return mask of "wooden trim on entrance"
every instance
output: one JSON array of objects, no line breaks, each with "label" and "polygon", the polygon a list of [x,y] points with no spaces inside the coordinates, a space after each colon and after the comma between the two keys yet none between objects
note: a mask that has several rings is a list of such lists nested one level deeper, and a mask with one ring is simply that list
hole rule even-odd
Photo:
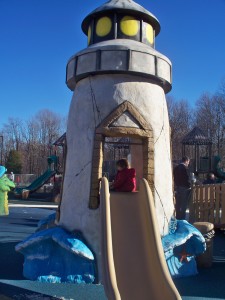
[{"label": "wooden trim on entrance", "polygon": [[[105,137],[130,137],[142,139],[143,143],[143,176],[148,182],[153,192],[154,178],[154,150],[153,131],[151,127],[141,114],[136,107],[128,101],[126,101],[119,106],[96,128],[94,144],[93,150],[92,165],[91,185],[89,207],[91,209],[97,209],[99,206],[99,184],[102,177],[103,151]],[[140,128],[126,127],[110,127],[113,123],[115,121],[125,112],[128,112],[135,120],[139,127]]]}]

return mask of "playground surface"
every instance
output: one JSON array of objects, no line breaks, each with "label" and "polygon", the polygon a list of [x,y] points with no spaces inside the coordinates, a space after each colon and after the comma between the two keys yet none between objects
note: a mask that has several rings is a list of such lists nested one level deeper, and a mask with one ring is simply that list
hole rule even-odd
[{"label": "playground surface", "polygon": [[[22,274],[23,262],[23,256],[19,253],[15,252],[14,248],[17,243],[31,234],[36,230],[38,221],[44,218],[55,211],[54,203],[42,203],[45,208],[35,207],[35,205],[40,205],[40,201],[33,202],[34,207],[27,207],[27,201],[17,201],[23,207],[17,207],[14,200],[10,200],[10,215],[7,217],[0,217],[0,300],[15,299],[21,300],[26,299],[39,300],[43,299],[47,300],[54,299],[94,300],[107,300],[104,291],[103,286],[99,285],[85,285],[63,284],[57,284],[33,282],[25,279]],[[225,236],[223,232],[217,232],[214,242],[214,262],[212,268],[199,270],[199,275],[192,277],[176,279],[175,283],[181,295],[183,300],[202,300],[207,299],[214,300],[225,299],[225,291],[224,287],[225,275]]]}]

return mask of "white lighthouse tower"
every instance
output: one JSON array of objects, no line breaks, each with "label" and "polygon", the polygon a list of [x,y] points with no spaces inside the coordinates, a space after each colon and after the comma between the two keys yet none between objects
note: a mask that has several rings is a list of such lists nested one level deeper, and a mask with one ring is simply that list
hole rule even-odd
[{"label": "white lighthouse tower", "polygon": [[100,247],[99,182],[103,175],[102,170],[103,164],[106,159],[107,144],[116,144],[121,139],[126,138],[127,145],[132,166],[137,170],[138,178],[144,177],[148,182],[154,197],[157,218],[162,236],[168,233],[168,224],[174,211],[173,200],[170,143],[170,131],[165,93],[171,91],[171,63],[168,58],[155,50],[155,37],[160,33],[160,24],[156,17],[132,0],[111,0],[95,10],[86,17],[82,24],[82,30],[88,37],[88,47],[73,56],[69,61],[67,67],[67,85],[74,92],[70,108],[67,133],[67,154],[61,206],[59,224],[70,231],[77,230],[81,231],[95,253],[97,259],[101,256]]}]

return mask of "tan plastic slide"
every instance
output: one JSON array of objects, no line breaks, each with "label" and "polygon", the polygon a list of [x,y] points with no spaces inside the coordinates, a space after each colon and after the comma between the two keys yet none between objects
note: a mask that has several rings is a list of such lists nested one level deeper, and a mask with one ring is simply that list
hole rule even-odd
[{"label": "tan plastic slide", "polygon": [[170,276],[165,259],[158,227],[152,193],[146,180],[142,179],[140,183],[140,188],[139,192],[131,193],[121,193],[115,192],[109,193],[109,186],[107,178],[102,178],[101,187],[100,199],[102,230],[101,234],[102,238],[101,246],[103,271],[103,283],[106,295],[109,300],[176,300],[181,298]]}]

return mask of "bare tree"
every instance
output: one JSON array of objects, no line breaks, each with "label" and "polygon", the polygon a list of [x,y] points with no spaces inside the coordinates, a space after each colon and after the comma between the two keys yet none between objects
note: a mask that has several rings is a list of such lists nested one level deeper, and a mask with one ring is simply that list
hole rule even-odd
[{"label": "bare tree", "polygon": [[195,116],[196,118],[195,123],[212,139],[213,143],[213,154],[218,155],[224,156],[224,145],[225,123],[225,99],[220,93],[211,96],[209,93],[205,93],[196,101],[196,109]]},{"label": "bare tree", "polygon": [[45,170],[47,166],[47,162],[46,158],[53,153],[51,153],[52,145],[59,136],[63,134],[65,129],[64,120],[61,116],[49,110],[45,109],[37,113],[34,118],[33,122],[35,122],[35,126],[37,127],[36,131],[38,135],[36,151],[35,152],[37,157],[35,158],[39,160],[39,163],[37,163],[37,168],[36,172],[41,173]]},{"label": "bare tree", "polygon": [[215,133],[215,124],[214,111],[212,99],[211,95],[205,91],[196,102],[195,121],[196,125],[198,126],[207,133],[210,138],[213,138]]},{"label": "bare tree", "polygon": [[37,154],[37,150],[39,145],[38,134],[38,125],[35,119],[31,118],[30,120],[26,121],[26,124],[25,129],[23,133],[24,139],[24,153],[26,157],[24,161],[24,169],[28,171],[27,172],[31,174],[36,172],[37,167],[38,163]]},{"label": "bare tree", "polygon": [[8,147],[12,150],[20,151],[20,148],[22,140],[23,125],[23,121],[21,119],[15,118],[9,118],[7,124],[4,124],[3,128],[2,130],[5,137],[5,142]]},{"label": "bare tree", "polygon": [[173,159],[176,160],[180,159],[182,154],[182,150],[181,143],[182,139],[190,130],[192,126],[193,122],[193,110],[187,100],[182,99],[178,101],[173,98],[174,97],[168,96],[167,97],[167,103],[170,123],[171,131],[172,154]]},{"label": "bare tree", "polygon": [[221,81],[219,88],[218,93],[220,96],[225,97],[225,75],[224,77]]},{"label": "bare tree", "polygon": [[51,111],[47,110],[42,110],[29,120],[25,121],[13,118],[9,118],[8,122],[2,127],[1,133],[4,137],[4,146],[3,151],[4,161],[7,161],[10,151],[13,150],[19,151],[22,158],[22,173],[38,174],[42,173],[47,167],[47,158],[51,153],[51,147],[54,141],[60,137],[65,131],[66,118],[55,113]]}]

